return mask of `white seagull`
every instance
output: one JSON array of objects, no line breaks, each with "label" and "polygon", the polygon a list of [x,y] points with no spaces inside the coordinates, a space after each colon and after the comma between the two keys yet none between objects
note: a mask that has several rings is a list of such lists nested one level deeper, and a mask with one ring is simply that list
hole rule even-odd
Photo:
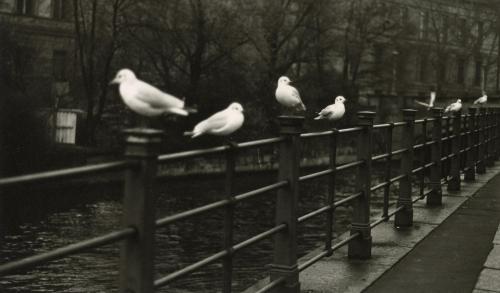
[{"label": "white seagull", "polygon": [[345,112],[345,108],[344,103],[347,100],[342,96],[337,96],[334,103],[326,107],[319,112],[317,117],[313,119],[318,120],[323,119],[327,119],[331,121],[340,120],[338,119],[342,118]]},{"label": "white seagull", "polygon": [[243,108],[241,104],[237,103],[231,103],[227,108],[214,114],[208,118],[198,123],[194,128],[192,132],[185,132],[184,135],[190,135],[194,138],[204,134],[208,134],[218,136],[226,136],[231,134],[237,130],[242,126],[244,121]]},{"label": "white seagull", "polygon": [[110,83],[111,84],[118,84],[120,95],[126,105],[135,112],[141,115],[150,117],[157,116],[164,114],[175,114],[184,116],[188,116],[188,110],[184,108],[185,104],[183,100],[169,94],[165,93],[153,86],[145,82],[140,80],[135,76],[134,72],[128,69],[121,69]]},{"label": "white seagull", "polygon": [[429,102],[428,104],[420,101],[415,101],[416,103],[421,105],[427,107],[428,111],[429,110],[434,107],[434,103],[436,98],[436,92],[432,91],[430,94]]},{"label": "white seagull", "polygon": [[455,112],[459,111],[462,107],[462,104],[461,99],[457,99],[457,101],[447,106],[444,111],[445,113],[448,112]]},{"label": "white seagull", "polygon": [[279,78],[277,88],[275,94],[276,100],[282,105],[288,107],[301,107],[299,108],[305,112],[306,108],[302,101],[299,93],[297,89],[289,85],[290,81],[289,77],[283,76]]},{"label": "white seagull", "polygon": [[479,104],[481,105],[486,103],[487,101],[487,97],[486,93],[483,92],[483,95],[474,101],[473,104]]}]

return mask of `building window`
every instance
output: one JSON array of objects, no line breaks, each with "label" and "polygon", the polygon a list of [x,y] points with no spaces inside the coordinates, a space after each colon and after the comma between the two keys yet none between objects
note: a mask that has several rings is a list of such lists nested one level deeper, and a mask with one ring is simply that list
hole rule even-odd
[{"label": "building window", "polygon": [[54,19],[65,19],[68,17],[67,10],[67,4],[68,4],[66,0],[54,0],[54,4],[53,15]]},{"label": "building window", "polygon": [[2,12],[13,13],[15,10],[15,0],[0,0],[0,12]]},{"label": "building window", "polygon": [[457,83],[462,85],[465,84],[465,60],[464,58],[460,58],[458,59],[457,60]]},{"label": "building window", "polygon": [[419,39],[426,39],[428,36],[429,14],[430,13],[421,11],[419,15]]},{"label": "building window", "polygon": [[36,13],[34,13],[38,16],[48,18],[52,17],[52,0],[38,0],[37,2],[36,9]]},{"label": "building window", "polygon": [[17,0],[17,13],[23,15],[37,16],[47,18],[51,18],[53,15],[54,6],[53,8],[53,0]]},{"label": "building window", "polygon": [[479,86],[481,85],[482,75],[482,61],[480,60],[476,60],[475,63],[475,67],[474,84],[475,86]]},{"label": "building window", "polygon": [[421,54],[417,56],[417,75],[416,77],[417,81],[421,82],[425,82],[426,80],[427,72],[427,55],[425,54]]},{"label": "building window", "polygon": [[441,82],[446,83],[448,82],[448,77],[447,73],[448,69],[448,60],[447,58],[443,58],[440,62],[438,69],[438,73],[439,79]]},{"label": "building window", "polygon": [[66,75],[67,59],[67,51],[57,50],[53,52],[53,76],[56,82],[57,81],[66,81],[67,79]]},{"label": "building window", "polygon": [[33,0],[18,0],[17,3],[17,12],[18,14],[27,15],[33,15],[34,9],[33,4]]}]

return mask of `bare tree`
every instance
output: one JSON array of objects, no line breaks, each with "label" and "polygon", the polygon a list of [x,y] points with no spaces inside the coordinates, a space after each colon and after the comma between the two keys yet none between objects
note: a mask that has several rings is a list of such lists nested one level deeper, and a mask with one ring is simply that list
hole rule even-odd
[{"label": "bare tree", "polygon": [[73,14],[75,29],[78,67],[80,72],[84,94],[87,104],[87,121],[88,143],[92,144],[94,141],[95,129],[102,115],[108,93],[108,83],[112,74],[112,63],[117,53],[122,46],[123,18],[126,11],[133,5],[133,1],[127,0],[98,1],[96,0],[73,0]]}]

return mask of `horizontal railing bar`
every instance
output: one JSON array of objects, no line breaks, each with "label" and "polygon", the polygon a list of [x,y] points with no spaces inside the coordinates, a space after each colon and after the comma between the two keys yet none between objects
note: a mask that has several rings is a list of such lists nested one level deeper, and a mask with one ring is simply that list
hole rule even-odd
[{"label": "horizontal railing bar", "polygon": [[[180,220],[198,215],[199,214],[223,207],[231,203],[230,199],[218,200],[220,201],[215,202],[176,214],[165,217],[156,221],[156,227],[161,227]],[[286,181],[282,181],[257,189],[234,196],[234,202],[238,202],[253,196],[274,190],[278,189],[287,185],[289,183]]]},{"label": "horizontal railing bar", "polygon": [[182,159],[186,158],[190,158],[204,155],[215,154],[223,152],[229,149],[229,146],[220,146],[216,147],[210,148],[205,149],[193,150],[175,153],[170,154],[166,154],[158,156],[158,161],[159,163],[163,163],[167,161]]},{"label": "horizontal railing bar", "polygon": [[329,136],[333,134],[333,131],[331,130],[327,131],[319,132],[306,133],[303,133],[299,136],[302,138],[312,138],[325,136]]},{"label": "horizontal railing bar", "polygon": [[310,266],[315,263],[328,254],[335,251],[348,243],[359,236],[361,236],[359,232],[349,235],[349,236],[332,246],[330,251],[326,251],[326,250],[322,252],[316,256],[298,266],[299,272],[304,270]]},{"label": "horizontal railing bar", "polygon": [[391,184],[404,178],[408,175],[404,174],[401,174],[403,175],[399,175],[390,179],[389,182],[390,180]]},{"label": "horizontal railing bar", "polygon": [[373,161],[381,160],[389,157],[392,154],[386,153],[382,154],[376,156],[374,156],[370,159]]},{"label": "horizontal railing bar", "polygon": [[335,208],[351,201],[363,194],[360,192],[352,195],[340,200],[333,203],[333,206],[324,206],[298,218],[298,223],[301,223],[310,219],[318,215],[331,210],[333,208]]},{"label": "horizontal railing bar", "polygon": [[31,267],[77,253],[90,249],[95,248],[119,241],[132,236],[136,233],[135,229],[130,227],[117,231],[111,232],[107,234],[90,239],[82,241],[33,256],[28,257],[1,265],[0,266],[0,276],[10,272]]},{"label": "horizontal railing bar", "polygon": [[389,218],[398,212],[406,208],[404,207],[406,206],[402,205],[396,208],[396,209],[389,213],[388,213],[387,217]]},{"label": "horizontal railing bar", "polygon": [[283,141],[286,139],[283,137],[276,137],[274,138],[270,138],[257,140],[240,143],[237,144],[237,148],[240,149],[252,147],[261,146],[278,143]]},{"label": "horizontal railing bar", "polygon": [[313,211],[298,218],[298,223],[301,223],[318,215],[331,210],[333,208],[330,206],[324,206],[320,208]]},{"label": "horizontal railing bar", "polygon": [[299,272],[302,271],[306,269],[315,263],[331,253],[331,251],[323,250],[318,254],[298,266]]},{"label": "horizontal railing bar", "polygon": [[383,182],[370,188],[370,191],[373,192],[390,184],[390,182]]},{"label": "horizontal railing bar", "polygon": [[432,188],[431,190],[429,190],[425,192],[420,196],[419,196],[415,199],[412,200],[412,203],[415,203],[423,199],[432,192]]},{"label": "horizontal railing bar", "polygon": [[287,228],[287,224],[281,224],[279,225],[274,227],[266,231],[252,237],[233,246],[233,251],[236,252],[246,247],[259,241],[269,237]]},{"label": "horizontal railing bar", "polygon": [[382,216],[384,217],[382,217],[379,219],[375,221],[370,224],[370,228],[372,229],[377,226],[383,222],[384,222],[388,220],[388,217]]},{"label": "horizontal railing bar", "polygon": [[331,174],[335,171],[332,169],[327,169],[325,170],[310,174],[299,177],[299,181],[301,182],[313,179]]},{"label": "horizontal railing bar", "polygon": [[[157,158],[159,163],[164,163],[168,161],[190,158],[206,155],[221,153],[227,151],[234,146],[223,145],[225,146],[220,146],[211,148],[194,150],[187,151],[161,155]],[[261,146],[278,143],[284,141],[285,137],[276,137],[272,138],[257,140],[234,144],[236,149],[240,149],[252,147]]]},{"label": "horizontal railing bar", "polygon": [[268,283],[268,284],[257,291],[254,293],[263,293],[267,292],[272,289],[273,289],[279,285],[280,285],[287,280],[286,279],[285,277],[281,277],[277,279]]},{"label": "horizontal railing bar", "polygon": [[156,289],[167,284],[179,278],[187,275],[193,272],[222,258],[256,242],[273,235],[282,230],[287,228],[287,224],[281,224],[257,235],[251,238],[232,246],[231,250],[225,250],[221,251],[179,270],[159,279],[155,280],[154,285]]},{"label": "horizontal railing bar", "polygon": [[392,156],[397,155],[408,151],[408,149],[406,148],[402,148],[404,149],[401,149],[394,151],[390,154],[394,155]]},{"label": "horizontal railing bar", "polygon": [[335,208],[351,201],[362,195],[362,192],[357,192],[359,193],[354,194],[343,199],[335,202],[334,205]]},{"label": "horizontal railing bar", "polygon": [[241,201],[254,196],[257,195],[267,192],[279,189],[288,185],[288,181],[279,181],[279,182],[262,187],[254,190],[239,194],[239,195],[234,196],[234,201],[237,202]]},{"label": "horizontal railing bar", "polygon": [[342,129],[338,130],[339,133],[348,133],[360,131],[364,128],[361,127],[354,127],[350,128]]},{"label": "horizontal railing bar", "polygon": [[396,122],[392,124],[396,127],[397,126],[402,126],[407,125],[407,122]]},{"label": "horizontal railing bar", "polygon": [[338,166],[335,168],[335,172],[337,172],[343,170],[344,170],[364,164],[364,160],[359,160],[354,162],[348,163]]},{"label": "horizontal railing bar", "polygon": [[425,123],[423,122],[427,120],[425,119],[418,119],[413,122],[416,124],[420,124]]},{"label": "horizontal railing bar", "polygon": [[383,124],[378,124],[373,126],[374,129],[386,128],[391,127],[392,124],[390,123],[387,123]]},{"label": "horizontal railing bar", "polygon": [[4,178],[0,180],[0,187],[2,187],[17,184],[27,183],[31,183],[55,179],[65,178],[79,176],[96,174],[106,172],[118,170],[124,170],[133,167],[135,164],[129,161],[119,161],[115,162],[104,163],[64,169],[31,174],[24,175]]},{"label": "horizontal railing bar", "polygon": [[189,274],[205,266],[225,257],[229,253],[227,250],[223,250],[208,257],[202,260],[192,264],[182,269],[154,281],[154,287],[157,288],[161,287],[179,278]]}]

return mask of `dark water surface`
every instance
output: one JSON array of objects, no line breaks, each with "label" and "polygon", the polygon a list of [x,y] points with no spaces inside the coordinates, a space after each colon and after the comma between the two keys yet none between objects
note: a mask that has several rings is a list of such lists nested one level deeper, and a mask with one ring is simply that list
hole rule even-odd
[{"label": "dark water surface", "polygon": [[[1,263],[42,252],[106,233],[119,228],[122,215],[121,198],[122,191],[121,184],[97,185],[83,185],[76,188],[27,188],[8,196],[9,209],[7,229],[0,247]],[[119,243],[81,254],[55,261],[26,272],[0,278],[0,292],[116,292],[118,273]],[[157,231],[156,278],[162,277],[223,249],[223,209],[175,223]],[[224,195],[224,179],[219,176],[201,176],[187,178],[161,179],[157,206],[156,217],[163,217],[221,199]],[[237,204],[235,208],[234,237],[237,243],[274,226],[275,192],[270,192]],[[272,261],[272,239],[268,239],[235,254],[233,286],[235,292],[241,291],[268,274],[267,267]],[[222,265],[218,262],[160,289],[159,292],[221,292]],[[300,225],[299,234],[300,256],[321,246],[325,233],[325,217],[321,216]],[[301,185],[300,215],[321,207],[326,201],[328,177]],[[237,174],[236,191],[243,192],[276,182],[277,172]],[[336,189],[340,197],[354,191],[353,184],[354,176],[348,173],[337,179]],[[336,213],[336,235],[347,230],[350,219],[350,208],[339,208]],[[380,196],[373,201],[379,213],[380,200]],[[25,193],[31,194],[26,198]]]}]

